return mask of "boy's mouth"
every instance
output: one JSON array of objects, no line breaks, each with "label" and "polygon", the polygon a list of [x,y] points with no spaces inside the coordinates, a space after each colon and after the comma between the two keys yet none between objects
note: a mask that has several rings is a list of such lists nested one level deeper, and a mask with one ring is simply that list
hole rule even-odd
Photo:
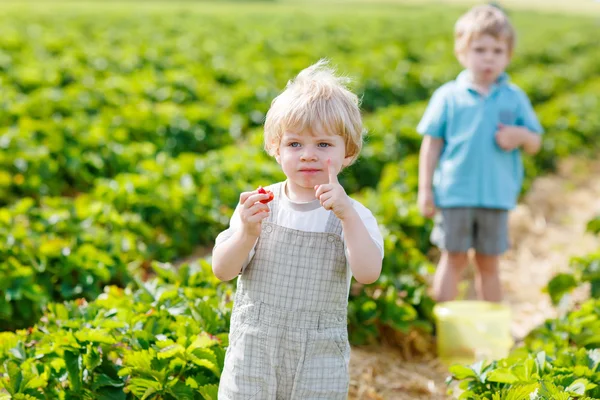
[{"label": "boy's mouth", "polygon": [[306,168],[302,169],[300,169],[301,174],[302,173],[311,174],[317,173],[321,171],[320,169]]}]

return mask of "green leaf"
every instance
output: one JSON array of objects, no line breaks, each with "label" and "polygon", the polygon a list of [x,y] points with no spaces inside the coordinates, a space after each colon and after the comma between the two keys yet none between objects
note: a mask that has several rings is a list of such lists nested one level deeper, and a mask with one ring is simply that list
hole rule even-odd
[{"label": "green leaf", "polygon": [[572,395],[584,395],[586,391],[586,386],[588,382],[586,379],[578,379],[575,381],[565,389],[566,392]]},{"label": "green leaf", "polygon": [[17,393],[21,390],[21,384],[23,381],[23,375],[20,368],[14,361],[9,361],[6,366],[7,373],[9,378],[7,383],[4,384],[9,393],[13,395]]},{"label": "green leaf", "polygon": [[589,232],[596,234],[600,234],[600,217],[596,217],[588,222],[586,229]]},{"label": "green leaf", "polygon": [[88,344],[86,351],[83,357],[84,367],[91,373],[102,363],[102,359],[99,352],[92,344]]},{"label": "green leaf", "polygon": [[546,370],[546,352],[542,351],[536,354],[536,361],[539,373],[541,374],[545,372]]},{"label": "green leaf", "polygon": [[110,387],[114,387],[119,388],[124,386],[126,383],[121,380],[115,379],[105,374],[99,374],[94,377],[94,381],[92,385],[92,390],[96,391],[100,388]]},{"label": "green leaf", "polygon": [[114,344],[117,342],[108,331],[103,329],[97,329],[83,328],[75,333],[75,337],[81,342],[87,342],[109,344]]},{"label": "green leaf", "polygon": [[194,341],[185,351],[190,352],[197,348],[206,348],[211,347],[219,342],[215,338],[211,336],[210,336],[205,332],[201,332]]},{"label": "green leaf", "polygon": [[162,385],[158,382],[142,378],[131,378],[127,387],[128,389],[138,397],[143,398],[159,391],[162,389]]},{"label": "green leaf", "polygon": [[564,294],[569,293],[573,289],[577,287],[578,285],[577,281],[574,275],[565,273],[560,273],[551,279],[547,286],[547,290],[551,298],[552,302],[556,307],[559,303]]},{"label": "green leaf", "polygon": [[93,400],[126,400],[127,396],[123,389],[105,386],[99,391],[95,391]]},{"label": "green leaf", "polygon": [[500,369],[492,370],[487,376],[487,381],[490,382],[504,383],[511,384],[518,381],[518,379],[509,369],[503,368],[498,368]]},{"label": "green leaf", "polygon": [[71,387],[72,390],[76,392],[81,390],[82,384],[82,358],[80,354],[68,351],[64,351],[64,357],[67,370]]},{"label": "green leaf", "polygon": [[477,378],[477,374],[471,368],[461,365],[454,365],[449,368],[449,371],[456,379],[461,380],[468,378]]},{"label": "green leaf", "polygon": [[218,400],[218,385],[214,384],[210,384],[212,385],[205,385],[198,390],[205,400]]},{"label": "green leaf", "polygon": [[169,393],[171,393],[176,399],[187,400],[194,400],[194,391],[191,387],[187,386],[184,382],[178,381],[173,387],[169,389]]},{"label": "green leaf", "polygon": [[26,389],[45,389],[48,385],[48,372],[44,371],[41,375],[37,375],[31,376],[26,385],[25,386]]},{"label": "green leaf", "polygon": [[160,350],[157,355],[158,360],[159,359],[163,359],[170,358],[176,355],[181,355],[185,352],[185,348],[182,346],[178,344],[174,344]]}]

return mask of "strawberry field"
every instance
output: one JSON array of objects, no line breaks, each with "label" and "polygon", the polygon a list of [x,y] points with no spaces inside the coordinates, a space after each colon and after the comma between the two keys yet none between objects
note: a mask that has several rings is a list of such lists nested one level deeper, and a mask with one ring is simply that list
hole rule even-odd
[{"label": "strawberry field", "polygon": [[[415,130],[431,92],[461,71],[452,51],[452,25],[463,9],[448,8],[353,5],[342,11],[326,5],[318,11],[289,5],[101,4],[84,5],[0,6],[0,273],[0,399],[215,399],[227,340],[234,283],[221,283],[212,276],[209,257],[180,263],[199,249],[209,249],[218,233],[226,227],[241,192],[283,179],[279,166],[262,149],[262,123],[271,100],[298,71],[325,56],[342,72],[354,78],[353,90],[360,95],[368,134],[361,158],[339,177],[348,193],[374,211],[384,234],[386,254],[381,278],[370,286],[352,285],[348,319],[352,344],[378,343],[386,332],[417,333],[426,339],[434,335],[433,302],[427,292],[434,265],[428,237],[432,222],[421,218],[416,207],[417,160],[420,138]],[[519,35],[516,57],[509,70],[511,79],[527,92],[547,133],[541,153],[527,160],[526,192],[534,178],[550,172],[567,156],[594,157],[598,151],[600,124],[600,54],[597,50],[598,23],[595,18],[515,12],[512,16]],[[568,388],[569,398],[600,397],[599,335],[598,300],[587,303],[579,310],[536,330],[514,359],[475,369],[464,366],[451,372],[477,396],[502,390],[538,391]],[[590,281],[597,299],[600,255],[574,260],[573,273],[557,276],[549,285],[554,301],[577,286]],[[590,231],[600,231],[598,220],[590,222]],[[496,372],[482,377],[492,367]]]}]

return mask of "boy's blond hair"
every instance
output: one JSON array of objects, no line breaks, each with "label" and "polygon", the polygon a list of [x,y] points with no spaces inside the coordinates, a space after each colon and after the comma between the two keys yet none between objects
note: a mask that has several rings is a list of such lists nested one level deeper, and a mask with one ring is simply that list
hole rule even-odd
[{"label": "boy's blond hair", "polygon": [[348,78],[336,76],[334,70],[328,66],[328,61],[323,59],[315,64],[301,71],[296,78],[288,82],[284,91],[272,101],[271,106],[266,116],[264,135],[264,142],[266,151],[273,156],[277,155],[282,136],[287,129],[295,132],[306,131],[312,133],[323,133],[343,136],[345,144],[346,157],[352,157],[351,163],[355,161],[361,151],[363,139],[363,129],[358,97],[347,88]]},{"label": "boy's blond hair", "polygon": [[455,52],[459,54],[463,53],[473,39],[477,38],[483,35],[490,35],[499,40],[506,40],[508,45],[509,52],[512,53],[516,41],[514,28],[505,13],[497,7],[490,5],[480,5],[474,7],[458,19],[455,25]]}]

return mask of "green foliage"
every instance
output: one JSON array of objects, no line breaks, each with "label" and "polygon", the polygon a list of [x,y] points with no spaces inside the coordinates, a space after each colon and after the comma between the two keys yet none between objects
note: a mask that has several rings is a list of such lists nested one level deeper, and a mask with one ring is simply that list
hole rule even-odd
[{"label": "green foliage", "polygon": [[167,264],[152,264],[158,278],[142,283],[139,289],[110,286],[94,301],[89,303],[83,300],[62,303],[51,303],[41,321],[32,328],[11,333],[0,333],[0,386],[13,398],[52,399],[130,399],[159,397],[165,399],[216,399],[216,391],[224,360],[231,303],[228,299],[231,294],[231,287],[217,285],[209,264],[202,262],[198,264],[184,265],[178,270]]},{"label": "green foliage", "polygon": [[[164,5],[137,8],[134,14],[128,6],[36,11],[7,10],[0,18],[0,205],[0,329],[32,328],[0,335],[0,398],[51,399],[215,398],[226,345],[232,285],[217,283],[207,262],[175,268],[159,263],[185,256],[198,246],[210,246],[218,232],[226,226],[241,192],[284,179],[280,168],[262,149],[262,124],[271,101],[297,72],[325,56],[342,72],[355,78],[351,88],[360,96],[368,133],[360,159],[339,177],[347,191],[373,211],[384,234],[385,258],[382,276],[374,285],[352,287],[349,314],[352,343],[376,342],[384,328],[407,332],[414,328],[431,333],[433,301],[426,292],[433,267],[427,258],[431,222],[422,218],[415,207],[420,136],[414,130],[433,91],[460,72],[453,51],[451,29],[460,10],[396,7],[384,10],[325,10],[292,12],[252,5],[229,14],[203,5],[175,12]],[[526,158],[527,188],[532,177],[553,169],[559,160],[574,153],[596,155],[599,129],[597,26],[593,19],[515,13],[514,19],[521,40],[509,73],[531,98],[547,132],[541,154]],[[571,397],[596,394],[597,371],[589,363],[597,343],[597,307],[585,305],[581,312],[538,331],[529,346],[547,354],[549,369],[525,358],[454,371],[473,385],[466,389],[488,393],[496,399],[551,397],[561,388]],[[578,281],[597,279],[597,255],[575,261],[577,273],[557,278],[549,292],[556,301]],[[560,350],[573,344],[589,349],[588,353]]]}]

